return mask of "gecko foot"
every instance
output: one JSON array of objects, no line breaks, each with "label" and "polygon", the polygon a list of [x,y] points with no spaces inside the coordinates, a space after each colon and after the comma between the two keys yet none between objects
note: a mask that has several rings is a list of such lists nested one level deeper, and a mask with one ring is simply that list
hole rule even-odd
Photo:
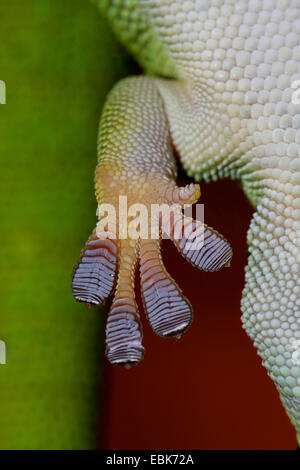
[{"label": "gecko foot", "polygon": [[[190,327],[193,315],[191,306],[176,283],[168,273],[163,265],[160,246],[162,234],[167,234],[173,241],[180,253],[195,266],[206,271],[216,271],[229,263],[232,255],[230,246],[223,236],[199,221],[183,215],[182,210],[185,204],[190,205],[198,200],[200,193],[199,185],[192,184],[185,187],[177,187],[174,182],[164,180],[157,183],[152,177],[151,182],[144,181],[142,194],[136,191],[133,200],[147,202],[146,207],[150,210],[150,202],[166,209],[173,207],[171,212],[156,211],[146,218],[146,237],[139,232],[138,236],[130,236],[130,229],[136,226],[136,220],[128,216],[121,229],[122,237],[117,229],[121,217],[119,212],[116,221],[106,220],[111,230],[103,231],[103,218],[99,215],[99,223],[83,249],[78,264],[74,269],[72,285],[73,293],[76,299],[87,304],[100,305],[114,293],[107,319],[106,332],[106,355],[112,364],[127,366],[140,362],[144,355],[144,348],[142,344],[142,327],[135,297],[135,288],[134,283],[136,266],[139,262],[142,297],[146,315],[153,330],[161,337],[173,336],[178,337]],[[158,229],[151,231],[153,225]],[[125,228],[127,237],[123,237]]]}]

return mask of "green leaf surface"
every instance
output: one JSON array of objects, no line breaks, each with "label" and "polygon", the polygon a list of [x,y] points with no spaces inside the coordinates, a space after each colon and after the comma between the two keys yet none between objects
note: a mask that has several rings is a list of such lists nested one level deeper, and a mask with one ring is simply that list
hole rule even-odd
[{"label": "green leaf surface", "polygon": [[104,347],[103,330],[105,315],[104,309],[88,308],[74,301],[71,291],[71,273],[83,245],[95,225],[96,204],[93,187],[93,175],[96,162],[96,146],[98,123],[105,96],[114,83],[130,71],[132,64],[119,46],[95,7],[87,0],[12,0],[0,2],[0,79],[6,82],[6,104],[0,104],[0,154],[1,158],[0,211],[1,234],[0,239],[0,339],[6,343],[6,365],[0,365],[0,449],[86,449],[95,447],[96,425],[98,420],[99,384]]}]

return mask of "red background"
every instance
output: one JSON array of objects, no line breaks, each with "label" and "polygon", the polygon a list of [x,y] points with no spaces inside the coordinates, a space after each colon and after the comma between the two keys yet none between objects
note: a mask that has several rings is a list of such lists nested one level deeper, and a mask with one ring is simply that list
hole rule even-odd
[{"label": "red background", "polygon": [[295,433],[281,404],[277,390],[263,367],[251,341],[241,326],[240,298],[244,282],[244,268],[247,262],[246,234],[253,210],[235,182],[223,181],[218,183],[201,184],[202,195],[199,202],[205,203],[205,222],[220,231],[231,243],[234,255],[230,267],[216,273],[207,273],[199,271],[184,260],[170,241],[163,241],[163,258],[168,271],[175,279],[194,307],[194,320],[192,326],[180,339],[162,339],[153,332],[147,323],[139,296],[138,300],[144,328],[144,344],[146,351],[144,362],[127,370],[106,364],[104,374],[105,389],[102,398],[103,407],[101,445],[105,449],[296,449]]}]

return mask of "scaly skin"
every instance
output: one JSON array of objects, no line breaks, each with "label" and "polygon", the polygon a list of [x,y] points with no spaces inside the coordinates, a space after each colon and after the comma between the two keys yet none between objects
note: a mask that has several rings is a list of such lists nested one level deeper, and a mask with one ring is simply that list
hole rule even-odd
[{"label": "scaly skin", "polygon": [[[120,194],[126,194],[136,202],[155,203],[157,194],[161,195],[161,188],[175,176],[173,168],[174,163],[169,140],[173,144],[187,173],[198,181],[229,177],[240,180],[246,195],[257,209],[249,228],[248,239],[250,256],[246,272],[246,284],[242,296],[243,325],[256,346],[266,368],[277,387],[286,410],[300,437],[300,284],[299,277],[300,249],[300,122],[299,105],[292,102],[294,82],[300,79],[300,0],[252,0],[248,1],[214,0],[174,1],[170,0],[120,1],[98,2],[117,33],[149,75],[157,75],[161,78],[133,78],[119,84],[109,98],[100,124],[99,162],[96,174],[96,190],[98,203],[112,201]],[[130,298],[135,317],[133,280],[134,265],[140,253],[143,273],[143,249],[139,250],[138,242],[132,246],[127,265],[130,270],[130,288],[123,298]],[[127,358],[124,347],[127,333],[122,336],[122,362],[137,362],[142,356],[141,336],[135,331],[133,343],[140,354]],[[191,203],[196,199],[197,186],[190,188]],[[77,273],[78,280],[84,262],[82,258]],[[148,185],[155,190],[138,193]],[[110,359],[110,338],[107,330],[108,354]],[[122,255],[122,240],[118,249]],[[121,256],[120,271],[124,262]]]}]

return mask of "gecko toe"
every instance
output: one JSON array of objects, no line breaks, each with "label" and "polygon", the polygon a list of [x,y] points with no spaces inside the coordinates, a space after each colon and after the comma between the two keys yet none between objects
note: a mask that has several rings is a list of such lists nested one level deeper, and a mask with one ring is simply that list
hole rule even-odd
[{"label": "gecko toe", "polygon": [[86,304],[99,305],[103,303],[109,296],[113,289],[115,278],[117,262],[117,250],[116,241],[108,238],[102,239],[97,236],[96,231],[94,231],[83,249],[79,260],[73,271],[72,284],[72,288],[75,299]]},{"label": "gecko toe", "polygon": [[141,240],[140,259],[140,265],[141,287],[144,306],[148,319],[153,330],[160,336],[175,336],[187,330],[192,321],[192,309],[190,303],[183,295],[176,283],[167,272],[162,262],[160,251],[159,240]]}]

